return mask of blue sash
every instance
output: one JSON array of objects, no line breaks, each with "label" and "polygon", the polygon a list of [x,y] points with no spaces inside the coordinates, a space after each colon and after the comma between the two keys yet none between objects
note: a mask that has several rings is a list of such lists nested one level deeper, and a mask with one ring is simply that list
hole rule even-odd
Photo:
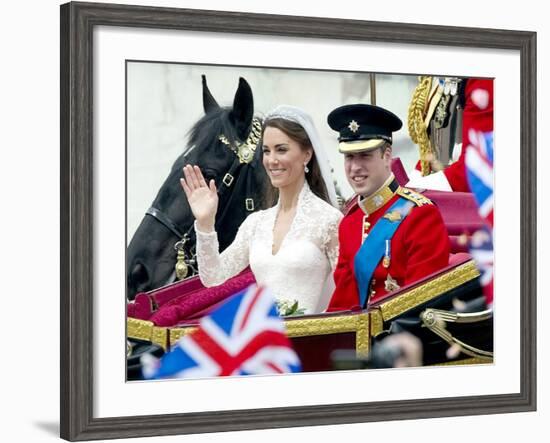
[{"label": "blue sash", "polygon": [[[409,213],[414,204],[410,201],[402,197],[400,197],[375,224],[355,256],[354,263],[355,275],[359,292],[360,302],[361,307],[365,307],[368,300],[369,292],[369,284],[375,269],[385,253],[385,245],[386,241],[391,239],[401,223]],[[390,213],[398,213],[401,217],[392,219],[392,217],[386,218]]]}]

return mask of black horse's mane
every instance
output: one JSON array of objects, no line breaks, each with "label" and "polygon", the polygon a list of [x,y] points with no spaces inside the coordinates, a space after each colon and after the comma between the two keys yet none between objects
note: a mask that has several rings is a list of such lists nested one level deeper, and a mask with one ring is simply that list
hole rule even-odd
[{"label": "black horse's mane", "polygon": [[[219,142],[219,136],[223,134],[232,145],[241,140],[240,136],[236,130],[231,108],[221,107],[210,111],[194,124],[187,135],[189,140],[188,145],[189,147],[184,154],[188,162],[199,161],[199,156],[203,157],[208,150],[220,150],[220,145],[222,151],[231,152],[229,148]],[[219,155],[222,152],[210,152],[209,154]]]}]

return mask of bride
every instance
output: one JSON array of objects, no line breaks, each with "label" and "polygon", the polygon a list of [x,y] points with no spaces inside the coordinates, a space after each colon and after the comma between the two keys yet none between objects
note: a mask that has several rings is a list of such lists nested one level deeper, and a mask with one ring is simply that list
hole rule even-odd
[{"label": "bride", "polygon": [[271,182],[266,197],[271,208],[250,214],[241,225],[232,244],[220,254],[214,222],[218,204],[218,197],[214,180],[206,183],[198,166],[186,165],[183,169],[184,176],[181,183],[195,218],[195,229],[197,236],[196,248],[200,279],[207,288],[221,284],[250,265],[258,284],[269,287],[274,294],[279,305],[298,303],[298,309],[305,314],[319,313],[325,310],[334,287],[332,272],[336,266],[338,255],[338,226],[343,214],[338,210],[335,188],[330,175],[330,167],[311,118],[302,109],[282,104],[266,115],[262,132],[262,142],[263,165]]}]

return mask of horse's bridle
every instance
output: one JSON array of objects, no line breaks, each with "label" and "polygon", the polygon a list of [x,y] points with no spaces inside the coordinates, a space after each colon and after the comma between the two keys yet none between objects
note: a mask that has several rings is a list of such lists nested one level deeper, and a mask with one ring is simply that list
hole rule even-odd
[{"label": "horse's bridle", "polygon": [[176,236],[181,239],[185,236],[189,234],[192,228],[190,227],[185,235],[180,231],[178,227],[165,213],[158,209],[154,207],[150,207],[145,214],[151,216],[166,227],[168,229]]},{"label": "horse's bridle", "polygon": [[[249,164],[253,159],[257,145],[261,137],[261,123],[259,119],[253,118],[251,129],[245,142],[232,146],[223,134],[219,136],[219,140],[233,151],[236,156],[231,166],[222,179],[223,186],[218,192],[219,201],[224,203],[229,200],[224,198],[234,181],[241,166]],[[178,264],[180,267],[180,275],[184,276],[177,279],[185,278],[187,274],[187,267],[190,266],[196,271],[195,267],[196,261],[195,255],[190,251],[190,258],[186,258],[184,248],[186,244],[190,239],[194,228],[193,222],[184,234],[176,224],[164,212],[159,209],[154,207],[150,207],[145,214],[152,217],[163,225],[175,235],[180,240],[173,245],[177,252],[176,274],[178,277]],[[251,191],[250,180],[247,180],[247,185],[245,201],[245,207],[247,211],[252,212],[255,210],[255,203]],[[228,212],[229,204],[224,204],[222,211],[217,224],[221,224]]]},{"label": "horse's bridle", "polygon": [[188,268],[191,267],[196,273],[197,271],[195,266],[196,262],[195,254],[191,251],[189,251],[190,258],[187,258],[185,252],[185,246],[189,239],[194,227],[193,223],[184,234],[173,221],[162,211],[154,207],[150,207],[145,214],[152,217],[163,225],[176,236],[179,240],[174,244],[174,248],[177,252],[176,266],[175,273],[178,280],[186,277],[188,273]]}]

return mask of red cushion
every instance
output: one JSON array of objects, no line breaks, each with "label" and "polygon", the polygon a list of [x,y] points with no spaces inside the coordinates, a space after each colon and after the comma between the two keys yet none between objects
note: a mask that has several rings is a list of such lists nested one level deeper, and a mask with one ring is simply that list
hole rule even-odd
[{"label": "red cushion", "polygon": [[138,293],[135,298],[134,302],[127,305],[127,315],[130,317],[139,319],[144,320],[148,320],[153,312],[153,300],[148,294],[144,293]]},{"label": "red cushion", "polygon": [[[247,287],[255,282],[255,278],[251,271],[248,269],[237,276],[230,279],[223,284],[215,287],[207,288],[202,287],[193,291],[187,292],[182,292],[176,297],[167,302],[162,306],[148,319],[158,326],[173,326],[184,320],[197,317],[195,314],[200,313],[222,302],[228,297]],[[179,290],[186,289],[185,285],[181,285]]]},{"label": "red cushion", "polygon": [[[144,320],[149,320],[154,313],[164,306],[173,302],[178,303],[183,303],[179,298],[184,296],[192,299],[197,292],[203,298],[203,290],[207,294],[218,292],[216,288],[205,288],[201,282],[199,276],[194,276],[150,291],[146,293],[138,293],[133,303],[128,303],[127,308],[127,313],[128,317]],[[241,275],[251,273],[250,268],[246,268],[242,273],[233,278],[237,278]],[[224,285],[232,285],[230,278]]]}]

